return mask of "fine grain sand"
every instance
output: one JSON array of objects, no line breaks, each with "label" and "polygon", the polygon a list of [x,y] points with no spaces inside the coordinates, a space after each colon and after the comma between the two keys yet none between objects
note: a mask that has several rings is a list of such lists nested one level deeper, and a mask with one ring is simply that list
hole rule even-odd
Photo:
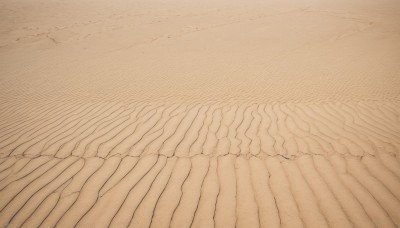
[{"label": "fine grain sand", "polygon": [[315,227],[400,227],[400,0],[112,0],[1,0],[0,5],[0,227],[9,227]]}]

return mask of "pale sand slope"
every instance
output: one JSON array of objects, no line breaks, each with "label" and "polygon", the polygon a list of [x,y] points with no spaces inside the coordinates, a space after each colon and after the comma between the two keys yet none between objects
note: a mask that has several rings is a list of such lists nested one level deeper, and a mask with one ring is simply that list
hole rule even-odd
[{"label": "pale sand slope", "polygon": [[22,227],[255,227],[400,227],[400,2],[396,0],[295,0],[204,0],[114,0],[1,0],[0,5],[0,227]]}]

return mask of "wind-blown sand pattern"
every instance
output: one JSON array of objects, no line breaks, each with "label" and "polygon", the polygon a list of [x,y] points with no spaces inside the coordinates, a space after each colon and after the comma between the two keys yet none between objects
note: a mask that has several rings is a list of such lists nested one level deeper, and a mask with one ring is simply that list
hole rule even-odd
[{"label": "wind-blown sand pattern", "polygon": [[[208,227],[212,226],[227,227],[235,226],[244,227],[302,227],[340,227],[394,227],[400,225],[400,166],[399,107],[395,102],[366,102],[305,104],[287,103],[259,104],[253,103],[237,105],[216,103],[204,104],[173,104],[169,105],[145,103],[62,103],[45,104],[48,108],[37,111],[28,118],[2,123],[1,148],[2,153],[0,191],[0,221],[13,227],[25,226],[96,227],[110,226],[119,227],[131,226],[136,227]],[[11,113],[25,112],[28,107],[20,106]],[[12,114],[3,113],[4,118]]]},{"label": "wind-blown sand pattern", "polygon": [[0,223],[3,227],[348,227],[400,227],[400,14],[400,5],[397,1],[361,2],[333,0],[321,2],[249,1],[107,1],[5,0],[0,3]]}]

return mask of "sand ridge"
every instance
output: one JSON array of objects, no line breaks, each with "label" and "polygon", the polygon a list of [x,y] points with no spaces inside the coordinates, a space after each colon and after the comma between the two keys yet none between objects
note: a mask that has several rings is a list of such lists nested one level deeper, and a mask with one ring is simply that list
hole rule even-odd
[{"label": "sand ridge", "polygon": [[400,227],[400,13],[400,3],[394,0],[369,1],[365,0],[295,0],[203,0],[112,0],[1,0],[0,5],[0,226],[7,227],[320,227]]},{"label": "sand ridge", "polygon": [[165,105],[139,102],[129,104],[109,103],[77,104],[53,104],[52,108],[36,112],[31,118],[2,123],[1,148],[1,206],[0,221],[13,227],[25,226],[96,227],[108,226],[159,227],[259,226],[268,227],[329,227],[350,226],[365,227],[394,227],[400,225],[399,214],[400,207],[399,130],[399,107],[398,103],[380,102],[305,104],[284,103],[235,105],[217,104]]}]

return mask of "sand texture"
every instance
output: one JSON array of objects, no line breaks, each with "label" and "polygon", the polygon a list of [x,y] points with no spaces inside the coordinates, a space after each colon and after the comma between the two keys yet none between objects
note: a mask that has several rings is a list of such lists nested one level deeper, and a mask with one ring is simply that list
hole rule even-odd
[{"label": "sand texture", "polygon": [[236,0],[165,0],[112,0],[1,0],[0,5],[0,227],[249,227],[361,227],[400,227],[400,2],[392,0],[373,1],[315,0],[280,1]]}]

